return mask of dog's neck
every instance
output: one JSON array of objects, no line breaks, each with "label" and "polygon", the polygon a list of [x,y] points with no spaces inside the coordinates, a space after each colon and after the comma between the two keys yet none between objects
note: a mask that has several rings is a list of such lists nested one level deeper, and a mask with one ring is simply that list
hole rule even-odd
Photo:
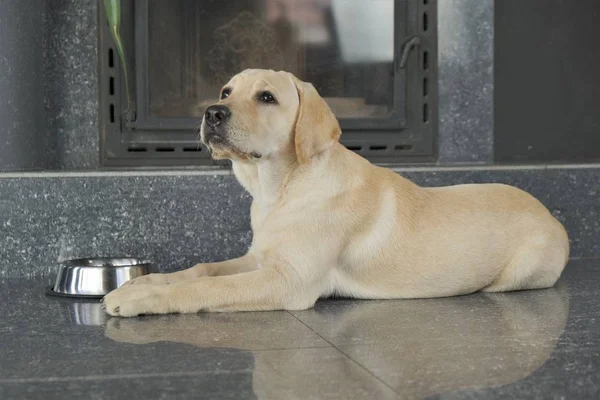
[{"label": "dog's neck", "polygon": [[282,191],[295,167],[297,166],[297,162],[295,158],[288,155],[281,155],[272,157],[255,162],[249,161],[233,161],[232,163],[235,176],[245,189],[250,193],[254,200],[264,207],[270,207],[275,204],[280,197]]}]

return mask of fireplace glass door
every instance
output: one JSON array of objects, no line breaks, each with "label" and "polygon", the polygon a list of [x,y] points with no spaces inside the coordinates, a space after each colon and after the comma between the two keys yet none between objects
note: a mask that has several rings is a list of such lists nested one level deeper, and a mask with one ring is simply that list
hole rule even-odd
[{"label": "fireplace glass door", "polygon": [[[434,24],[429,22],[434,14],[429,0],[136,0],[124,3],[122,32],[128,64],[130,98],[135,100],[126,107],[123,71],[118,68],[118,57],[112,54],[113,67],[107,70],[117,81],[118,91],[112,88],[113,124],[119,125],[118,139],[109,135],[105,148],[114,147],[113,153],[128,153],[131,158],[186,158],[207,161],[208,156],[198,145],[196,151],[191,151],[197,140],[197,129],[205,108],[216,101],[221,88],[233,75],[247,68],[263,68],[288,71],[313,84],[337,116],[344,132],[342,139],[347,147],[368,157],[391,161],[405,155],[417,160],[432,156],[433,136],[419,132],[418,126],[431,122],[431,95],[436,89],[429,78],[434,46],[428,41]],[[105,31],[102,43],[111,51],[113,43]]]}]

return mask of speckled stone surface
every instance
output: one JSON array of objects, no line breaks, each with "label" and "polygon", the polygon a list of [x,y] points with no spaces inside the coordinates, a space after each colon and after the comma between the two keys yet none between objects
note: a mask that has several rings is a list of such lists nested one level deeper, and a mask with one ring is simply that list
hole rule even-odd
[{"label": "speckled stone surface", "polygon": [[55,138],[56,154],[55,167],[68,170],[79,169],[96,169],[99,165],[99,111],[97,35],[98,27],[98,0],[61,0],[59,1],[47,1],[44,16],[44,102],[46,114],[46,132]]},{"label": "speckled stone surface", "polygon": [[443,299],[370,301],[352,300],[321,300],[310,310],[287,312],[224,313],[154,316],[125,319],[107,317],[99,302],[87,302],[44,296],[43,289],[50,281],[47,277],[0,279],[0,398],[5,399],[133,399],[389,399],[596,399],[600,394],[600,321],[597,317],[600,300],[600,259],[571,261],[556,286],[550,289],[496,294],[477,294]]},{"label": "speckled stone surface", "polygon": [[[249,214],[250,197],[227,171],[220,175],[196,175],[183,173],[170,175],[158,174],[90,176],[69,174],[59,177],[0,178],[0,278],[45,274],[55,270],[59,261],[79,257],[127,255],[149,257],[165,272],[189,267],[199,262],[216,261],[240,256],[246,251],[251,241]],[[600,180],[600,168],[560,169],[539,169],[418,170],[401,170],[402,175],[423,186],[438,186],[463,183],[497,182],[511,184],[530,192],[544,203],[556,217],[564,223],[570,236],[572,257],[600,257],[600,204],[597,184]]]},{"label": "speckled stone surface", "polygon": [[494,58],[494,0],[438,0],[438,60],[439,66],[438,79],[439,103],[438,164],[464,163],[491,163],[493,159],[493,146],[494,122],[493,118]]},{"label": "speckled stone surface", "polygon": [[53,142],[44,132],[44,106],[42,96],[44,82],[42,41],[44,36],[43,19],[44,0],[2,0],[0,4],[0,170],[36,170],[52,168],[51,161],[54,154]]},{"label": "speckled stone surface", "polygon": [[55,270],[57,261],[77,257],[125,255],[147,257],[154,261],[164,270],[187,268],[200,261],[221,260],[243,255],[250,242],[249,197],[231,175],[215,176],[145,176],[0,179],[0,276],[18,276]]},{"label": "speckled stone surface", "polygon": [[19,171],[69,169],[97,169],[99,164],[98,88],[97,75],[98,64],[97,49],[97,0],[65,0],[55,1],[33,0],[3,0],[0,5],[0,47],[2,51],[0,58],[0,171]]}]

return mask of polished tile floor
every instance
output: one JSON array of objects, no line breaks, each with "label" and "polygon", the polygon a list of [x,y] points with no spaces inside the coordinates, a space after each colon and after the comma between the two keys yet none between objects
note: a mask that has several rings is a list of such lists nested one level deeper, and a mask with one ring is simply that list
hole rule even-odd
[{"label": "polished tile floor", "polygon": [[454,399],[600,399],[600,260],[578,260],[570,263],[558,285],[553,289],[502,294],[481,294],[436,300],[374,301],[326,300],[309,311],[182,315],[120,319],[106,317],[97,303],[85,303],[46,297],[43,290],[50,280],[6,280],[0,283],[0,399],[155,399],[408,399],[419,398]]}]

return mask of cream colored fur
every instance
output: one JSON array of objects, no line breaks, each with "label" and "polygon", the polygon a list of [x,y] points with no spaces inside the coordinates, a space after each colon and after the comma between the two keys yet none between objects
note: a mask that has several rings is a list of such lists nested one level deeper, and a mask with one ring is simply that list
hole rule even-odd
[{"label": "cream colored fur", "polygon": [[[127,317],[143,314],[192,313],[203,311],[297,310],[312,307],[319,297],[339,295],[368,299],[421,298],[452,296],[481,291],[494,292],[552,287],[558,279],[569,257],[569,242],[565,229],[540,202],[522,190],[502,184],[461,185],[437,188],[420,187],[387,169],[375,166],[338,143],[341,131],[334,115],[312,85],[300,81],[289,73],[260,70],[247,70],[236,76],[225,86],[231,90],[230,96],[218,102],[231,110],[231,116],[219,132],[227,141],[214,141],[208,138],[206,121],[202,125],[202,138],[216,158],[231,158],[236,177],[253,198],[251,209],[253,242],[246,256],[221,263],[200,264],[187,270],[169,274],[154,274],[138,278],[107,295],[104,301],[108,314]],[[256,97],[265,91],[272,93],[278,104],[260,103]]]}]

